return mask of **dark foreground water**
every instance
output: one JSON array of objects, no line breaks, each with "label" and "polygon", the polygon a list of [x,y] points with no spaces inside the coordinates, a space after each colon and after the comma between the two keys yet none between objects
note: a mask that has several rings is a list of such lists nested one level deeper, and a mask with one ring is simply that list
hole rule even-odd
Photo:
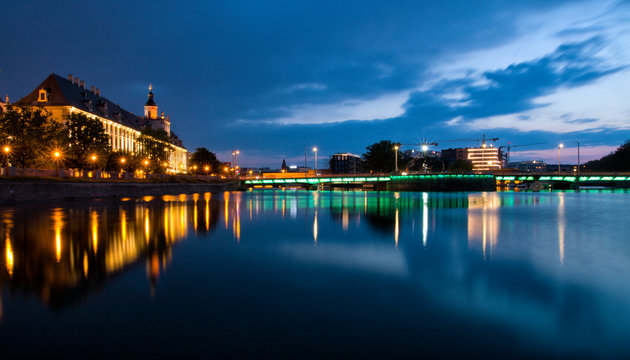
[{"label": "dark foreground water", "polygon": [[0,355],[29,357],[178,358],[348,358],[497,357],[627,358],[630,354],[630,193],[396,193],[269,191],[242,193],[206,194],[35,204],[0,208]]}]

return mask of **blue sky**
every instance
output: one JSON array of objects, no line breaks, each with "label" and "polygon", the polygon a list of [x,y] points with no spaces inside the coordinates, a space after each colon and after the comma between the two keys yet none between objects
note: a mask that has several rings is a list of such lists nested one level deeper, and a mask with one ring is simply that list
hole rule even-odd
[{"label": "blue sky", "polygon": [[[16,99],[26,95],[50,73],[72,74],[101,89],[102,94],[130,111],[141,114],[149,82],[153,83],[156,102],[171,117],[172,127],[190,150],[204,145],[228,162],[232,148],[240,149],[239,165],[279,167],[282,160],[301,165],[304,161],[304,148],[319,147],[320,168],[333,152],[363,153],[367,145],[385,139],[403,143],[438,142],[438,148],[479,145],[474,141],[450,141],[498,136],[497,145],[543,143],[514,149],[513,160],[540,159],[557,163],[557,144],[564,143],[562,162],[577,162],[576,141],[580,141],[582,160],[604,156],[630,137],[630,1],[392,1],[187,1],[183,2],[151,1],[7,1],[0,13],[0,94]],[[309,167],[314,158],[309,150]]]}]

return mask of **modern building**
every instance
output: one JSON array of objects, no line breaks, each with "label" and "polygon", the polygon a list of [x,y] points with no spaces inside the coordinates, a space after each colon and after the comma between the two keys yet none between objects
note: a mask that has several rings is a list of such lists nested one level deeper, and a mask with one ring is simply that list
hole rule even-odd
[{"label": "modern building", "polygon": [[361,164],[361,160],[360,156],[354,154],[348,153],[337,153],[332,155],[330,162],[330,169],[332,174],[355,174],[360,172]]},{"label": "modern building", "polygon": [[483,146],[478,148],[467,148],[467,159],[471,161],[473,165],[473,171],[480,171],[497,170],[502,168],[504,159],[503,157],[503,153],[500,149],[492,147],[487,147]]},{"label": "modern building", "polygon": [[504,159],[502,149],[491,147],[486,147],[482,146],[477,148],[454,148],[446,149],[441,151],[441,158],[447,167],[453,162],[457,160],[468,160],[472,162],[474,171],[484,171],[502,169]]},{"label": "modern building", "polygon": [[133,153],[140,151],[140,145],[137,139],[145,127],[149,126],[156,130],[163,129],[169,136],[169,144],[174,150],[170,155],[167,171],[174,173],[186,171],[188,162],[187,151],[182,142],[170,128],[170,116],[158,115],[158,107],[154,100],[153,87],[149,86],[148,99],[144,107],[144,116],[138,116],[124,109],[101,95],[100,90],[93,86],[87,90],[84,81],[69,74],[67,79],[55,74],[51,74],[27,96],[19,101],[23,104],[42,107],[49,112],[54,120],[61,122],[65,122],[70,114],[77,113],[100,120],[110,138],[110,144],[113,151],[125,151]]}]

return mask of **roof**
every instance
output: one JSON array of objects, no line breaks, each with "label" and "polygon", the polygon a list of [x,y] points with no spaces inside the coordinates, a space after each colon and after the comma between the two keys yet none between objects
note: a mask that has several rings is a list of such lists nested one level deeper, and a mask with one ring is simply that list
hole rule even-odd
[{"label": "roof", "polygon": [[[81,110],[122,125],[141,131],[144,127],[148,125],[144,118],[136,115],[122,108],[105,97],[99,96],[92,91],[75,84],[69,80],[56,74],[51,74],[28,95],[18,102],[27,105],[38,106],[43,104],[38,101],[40,89],[45,89],[48,93],[48,100],[44,106],[71,106]],[[171,133],[171,142],[177,146],[184,147],[181,142],[174,133]],[[153,95],[151,91],[148,103],[152,100]]]},{"label": "roof", "polygon": [[148,99],[146,103],[145,102],[145,106],[157,106],[155,102],[154,101],[154,95],[151,90],[148,95]]}]

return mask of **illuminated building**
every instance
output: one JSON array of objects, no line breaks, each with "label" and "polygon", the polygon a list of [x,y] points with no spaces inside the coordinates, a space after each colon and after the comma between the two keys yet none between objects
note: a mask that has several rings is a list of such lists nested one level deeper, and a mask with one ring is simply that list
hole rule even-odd
[{"label": "illuminated building", "polygon": [[5,101],[3,102],[1,98],[0,101],[0,114],[2,114],[5,110],[6,112],[6,107],[9,103],[9,97],[7,94]]},{"label": "illuminated building", "polygon": [[498,148],[482,146],[478,148],[466,148],[446,149],[441,151],[441,158],[447,167],[452,162],[459,160],[468,160],[472,162],[474,171],[495,170],[503,168],[503,152]]},{"label": "illuminated building", "polygon": [[140,145],[137,139],[140,135],[143,128],[149,126],[155,130],[162,129],[168,134],[170,144],[173,148],[168,164],[168,172],[179,172],[187,168],[187,151],[182,142],[170,129],[170,116],[158,115],[158,107],[154,100],[154,96],[151,85],[149,88],[148,99],[144,107],[144,116],[138,116],[124,109],[101,95],[100,90],[93,86],[87,90],[84,81],[70,74],[67,79],[51,73],[45,80],[20,102],[27,105],[42,107],[49,112],[54,120],[64,123],[70,114],[77,113],[100,120],[110,138],[110,144],[113,151],[125,151],[133,153],[140,151]]},{"label": "illuminated building", "polygon": [[475,171],[494,170],[501,169],[503,164],[503,157],[502,152],[500,149],[492,147],[482,147],[476,148],[467,148],[467,159],[471,161],[473,165],[473,170]]}]

